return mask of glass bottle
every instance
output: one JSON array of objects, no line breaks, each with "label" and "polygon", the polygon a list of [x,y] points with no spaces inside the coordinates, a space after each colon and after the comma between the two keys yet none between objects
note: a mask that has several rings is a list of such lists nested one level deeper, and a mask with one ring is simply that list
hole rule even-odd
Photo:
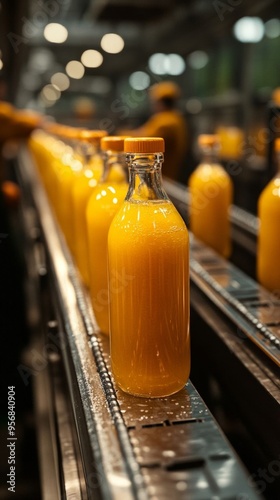
[{"label": "glass bottle", "polygon": [[258,237],[257,254],[257,276],[260,283],[269,290],[279,295],[280,287],[280,268],[278,263],[280,252],[280,239],[279,235],[280,221],[280,137],[275,142],[275,150],[277,159],[278,169],[277,173],[264,189],[261,193],[258,202],[258,214],[260,225]]},{"label": "glass bottle", "polygon": [[76,151],[81,155],[83,168],[81,174],[75,180],[72,186],[71,190],[73,237],[73,246],[76,263],[82,278],[85,285],[89,287],[89,264],[88,249],[87,232],[86,209],[88,201],[102,174],[103,170],[103,161],[100,146],[101,139],[107,135],[106,130],[81,130],[79,136],[79,144]]},{"label": "glass bottle", "polygon": [[52,185],[49,191],[52,204],[54,206],[58,221],[63,232],[68,246],[72,253],[74,245],[73,226],[73,212],[71,192],[72,187],[82,170],[82,164],[81,159],[77,153],[76,148],[79,138],[80,129],[74,127],[62,125],[56,131],[56,135],[60,143],[63,145],[61,154],[52,165],[54,174],[52,181]]},{"label": "glass bottle", "polygon": [[170,395],[182,389],[188,380],[190,369],[189,303],[189,241],[188,232],[184,222],[162,187],[161,171],[163,160],[164,142],[163,138],[127,138],[124,145],[129,169],[129,188],[126,198],[111,224],[108,239],[108,260],[110,315],[110,335],[112,370],[116,382],[121,389],[131,394],[146,397],[160,397]]},{"label": "glass bottle", "polygon": [[204,134],[199,136],[198,141],[202,154],[202,158],[201,162],[190,176],[189,181],[190,203],[189,209],[190,221],[190,229],[195,237],[211,247],[224,257],[230,257],[231,247],[229,209],[232,202],[233,192],[233,187],[231,178],[217,159],[219,148],[219,137],[216,135],[208,135]]},{"label": "glass bottle", "polygon": [[107,266],[107,241],[109,228],[113,218],[124,199],[128,188],[124,150],[124,137],[112,136],[101,138],[101,149],[104,155],[104,170],[103,175],[89,199],[86,211],[87,233],[89,262],[90,292],[91,301],[96,320],[101,331],[108,335],[109,331],[108,277]]}]

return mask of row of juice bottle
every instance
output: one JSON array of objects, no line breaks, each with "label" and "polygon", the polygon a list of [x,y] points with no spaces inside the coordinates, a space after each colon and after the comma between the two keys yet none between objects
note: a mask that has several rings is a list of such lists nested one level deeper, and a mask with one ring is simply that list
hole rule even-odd
[{"label": "row of juice bottle", "polygon": [[[219,145],[219,137],[215,135],[201,135],[198,139],[203,159],[189,179],[189,187],[191,200],[190,207],[190,229],[196,237],[211,247],[224,257],[228,258],[231,253],[231,244],[229,212],[233,197],[233,186],[230,176],[218,161]],[[257,241],[257,257],[256,276],[260,284],[278,296],[280,292],[280,268],[277,263],[280,252],[280,239],[279,235],[280,227],[280,137],[275,142],[275,153],[278,164],[278,172],[262,191],[258,200],[258,209],[259,229]]]},{"label": "row of juice bottle", "polygon": [[[161,179],[164,145],[163,138],[127,138],[106,136],[105,131],[87,131],[54,125],[47,131],[37,131],[28,142],[35,158],[47,192],[57,218],[84,282],[89,288],[93,311],[101,331],[106,334],[110,333],[110,343],[112,370],[116,383],[125,391],[138,396],[157,397],[170,395],[182,389],[188,380],[190,369],[189,302],[189,240],[186,225],[163,189]],[[125,156],[125,152],[129,171],[129,184]]]},{"label": "row of juice bottle", "polygon": [[[116,382],[125,391],[136,395],[153,397],[164,396],[179,391],[187,381],[190,369],[189,318],[189,253],[188,232],[185,224],[162,188],[161,175],[164,147],[162,138],[128,138],[107,136],[106,131],[88,131],[52,124],[47,132],[39,131],[31,137],[30,144],[51,202],[70,249],[75,259],[84,283],[89,289],[93,310],[101,331],[110,335],[112,367]],[[229,210],[233,196],[233,186],[229,175],[218,161],[219,140],[216,135],[200,135],[199,143],[203,159],[189,179],[190,202],[190,228],[195,236],[226,258],[231,254]],[[270,217],[275,199],[275,179],[272,190],[268,185],[260,200],[260,214],[269,220],[262,221],[259,237],[258,270],[260,282],[270,289],[276,288],[269,280],[275,276],[269,257],[263,257],[271,245],[275,247],[274,226],[280,220]],[[129,170],[129,184],[125,156]]]}]

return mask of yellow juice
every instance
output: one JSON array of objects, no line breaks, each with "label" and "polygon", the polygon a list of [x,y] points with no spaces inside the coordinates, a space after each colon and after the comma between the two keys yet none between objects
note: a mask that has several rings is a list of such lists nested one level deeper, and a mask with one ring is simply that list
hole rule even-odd
[{"label": "yellow juice", "polygon": [[244,132],[240,128],[232,126],[218,126],[216,133],[220,140],[220,144],[219,157],[227,159],[237,159],[241,158],[244,141]]},{"label": "yellow juice", "polygon": [[95,189],[88,203],[86,214],[87,216],[87,226],[89,259],[90,283],[90,294],[92,305],[98,325],[103,333],[108,334],[109,330],[108,283],[107,260],[107,241],[109,228],[112,220],[124,199],[129,188],[126,182],[121,183],[105,182],[99,184]]},{"label": "yellow juice", "polygon": [[88,250],[87,231],[86,210],[87,204],[92,193],[97,184],[101,173],[100,169],[95,169],[86,169],[82,175],[76,179],[72,191],[73,215],[74,241],[74,251],[77,265],[83,280],[86,286],[89,286],[89,261]]},{"label": "yellow juice", "polygon": [[61,167],[57,169],[57,204],[59,204],[59,221],[63,232],[70,250],[74,256],[75,248],[74,238],[73,217],[73,205],[72,192],[74,184],[77,180],[79,175],[81,175],[82,168],[82,164],[79,160],[69,160],[69,163],[64,163]]},{"label": "yellow juice", "polygon": [[190,210],[190,228],[195,237],[211,247],[224,257],[229,257],[231,250],[230,226],[229,215],[229,208],[232,202],[233,189],[231,179],[224,169],[218,164],[209,164],[205,163],[198,166],[189,178],[189,188],[191,197]]},{"label": "yellow juice", "polygon": [[117,164],[112,165],[108,176],[108,180],[115,183],[126,182],[126,175],[125,173],[122,165],[115,163]]},{"label": "yellow juice", "polygon": [[41,131],[37,131],[28,139],[28,146],[34,158],[39,172],[46,189],[46,191],[50,183],[51,171],[51,165],[54,158],[54,153],[52,149],[52,146],[54,139],[49,136]]},{"label": "yellow juice", "polygon": [[269,290],[279,293],[280,287],[280,267],[278,263],[280,254],[280,239],[279,235],[280,223],[280,176],[273,179],[266,187],[261,194],[258,203],[258,214],[260,221],[260,226],[258,238],[257,263],[257,276],[260,283]]},{"label": "yellow juice", "polygon": [[61,213],[63,209],[60,200],[60,196],[58,196],[58,192],[60,187],[60,179],[63,169],[68,168],[62,163],[60,158],[54,157],[49,161],[49,169],[48,178],[45,177],[45,185],[48,196],[51,204],[56,214],[58,220],[61,226]]},{"label": "yellow juice", "polygon": [[110,328],[112,369],[116,382],[123,390],[132,394],[150,397],[160,397],[174,393],[183,388],[189,376],[190,370],[189,303],[189,249],[188,232],[182,218],[169,200],[161,200],[137,201],[125,201],[111,224],[108,239],[108,260],[110,296]]}]

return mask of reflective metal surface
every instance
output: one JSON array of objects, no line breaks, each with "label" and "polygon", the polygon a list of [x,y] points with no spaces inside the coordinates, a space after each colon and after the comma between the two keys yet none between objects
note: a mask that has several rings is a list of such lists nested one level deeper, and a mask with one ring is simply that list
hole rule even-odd
[{"label": "reflective metal surface", "polygon": [[79,473],[78,456],[75,446],[72,433],[72,423],[70,419],[70,413],[66,396],[64,392],[64,386],[60,370],[60,358],[58,354],[52,352],[50,359],[52,367],[52,382],[53,380],[55,406],[56,412],[57,430],[60,446],[61,468],[63,472],[65,491],[64,493],[66,500],[75,498],[75,500],[84,500],[83,491],[85,491],[83,478]]},{"label": "reflective metal surface", "polygon": [[280,300],[279,300],[234,266],[220,257],[214,252],[193,239],[190,267],[191,271],[191,279],[206,293],[211,294],[211,300],[223,313],[227,315],[236,326],[259,347],[280,367]]},{"label": "reflective metal surface", "polygon": [[[58,447],[56,437],[54,410],[54,405],[52,399],[52,391],[47,370],[40,370],[34,378],[34,385],[36,421],[38,445],[38,449],[40,473],[42,498],[44,500],[60,500],[61,496],[58,456]],[[33,342],[32,349],[36,352],[42,352],[42,343],[40,342]]]}]

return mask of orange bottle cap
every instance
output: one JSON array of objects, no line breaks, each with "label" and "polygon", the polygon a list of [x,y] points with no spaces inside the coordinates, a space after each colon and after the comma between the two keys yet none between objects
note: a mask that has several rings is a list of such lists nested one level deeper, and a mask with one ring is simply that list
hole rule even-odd
[{"label": "orange bottle cap", "polygon": [[79,137],[79,138],[82,142],[95,143],[100,143],[101,139],[109,134],[108,133],[106,130],[80,130]]},{"label": "orange bottle cap", "polygon": [[43,117],[40,113],[35,112],[26,110],[18,110],[14,115],[14,119],[15,119],[17,124],[22,124],[28,126],[32,128],[38,127],[41,124]]},{"label": "orange bottle cap", "polygon": [[3,118],[10,118],[13,114],[15,112],[15,108],[9,103],[4,101],[1,101],[0,104],[0,117]]},{"label": "orange bottle cap", "polygon": [[103,151],[110,150],[119,152],[123,152],[124,150],[124,140],[125,140],[127,136],[109,136],[105,137],[102,137],[101,142],[101,148]]},{"label": "orange bottle cap", "polygon": [[148,91],[152,99],[156,100],[160,100],[166,98],[177,99],[180,97],[181,93],[180,87],[174,82],[172,81],[162,81],[151,86]]},{"label": "orange bottle cap", "polygon": [[80,129],[79,128],[73,127],[67,125],[61,124],[54,122],[52,122],[48,123],[48,122],[44,124],[44,129],[48,132],[57,136],[62,139],[74,139],[78,138],[78,133],[79,135]]},{"label": "orange bottle cap", "polygon": [[219,145],[220,143],[220,139],[218,135],[216,134],[200,134],[198,138],[198,144],[201,146],[210,146]]},{"label": "orange bottle cap", "polygon": [[61,126],[61,125],[55,122],[49,121],[45,121],[43,125],[43,129],[48,133],[57,135]]},{"label": "orange bottle cap", "polygon": [[280,152],[280,138],[276,138],[275,143],[275,151]]},{"label": "orange bottle cap", "polygon": [[130,153],[156,153],[165,151],[165,146],[164,139],[159,137],[139,137],[135,138],[126,138],[124,142],[124,151]]}]

